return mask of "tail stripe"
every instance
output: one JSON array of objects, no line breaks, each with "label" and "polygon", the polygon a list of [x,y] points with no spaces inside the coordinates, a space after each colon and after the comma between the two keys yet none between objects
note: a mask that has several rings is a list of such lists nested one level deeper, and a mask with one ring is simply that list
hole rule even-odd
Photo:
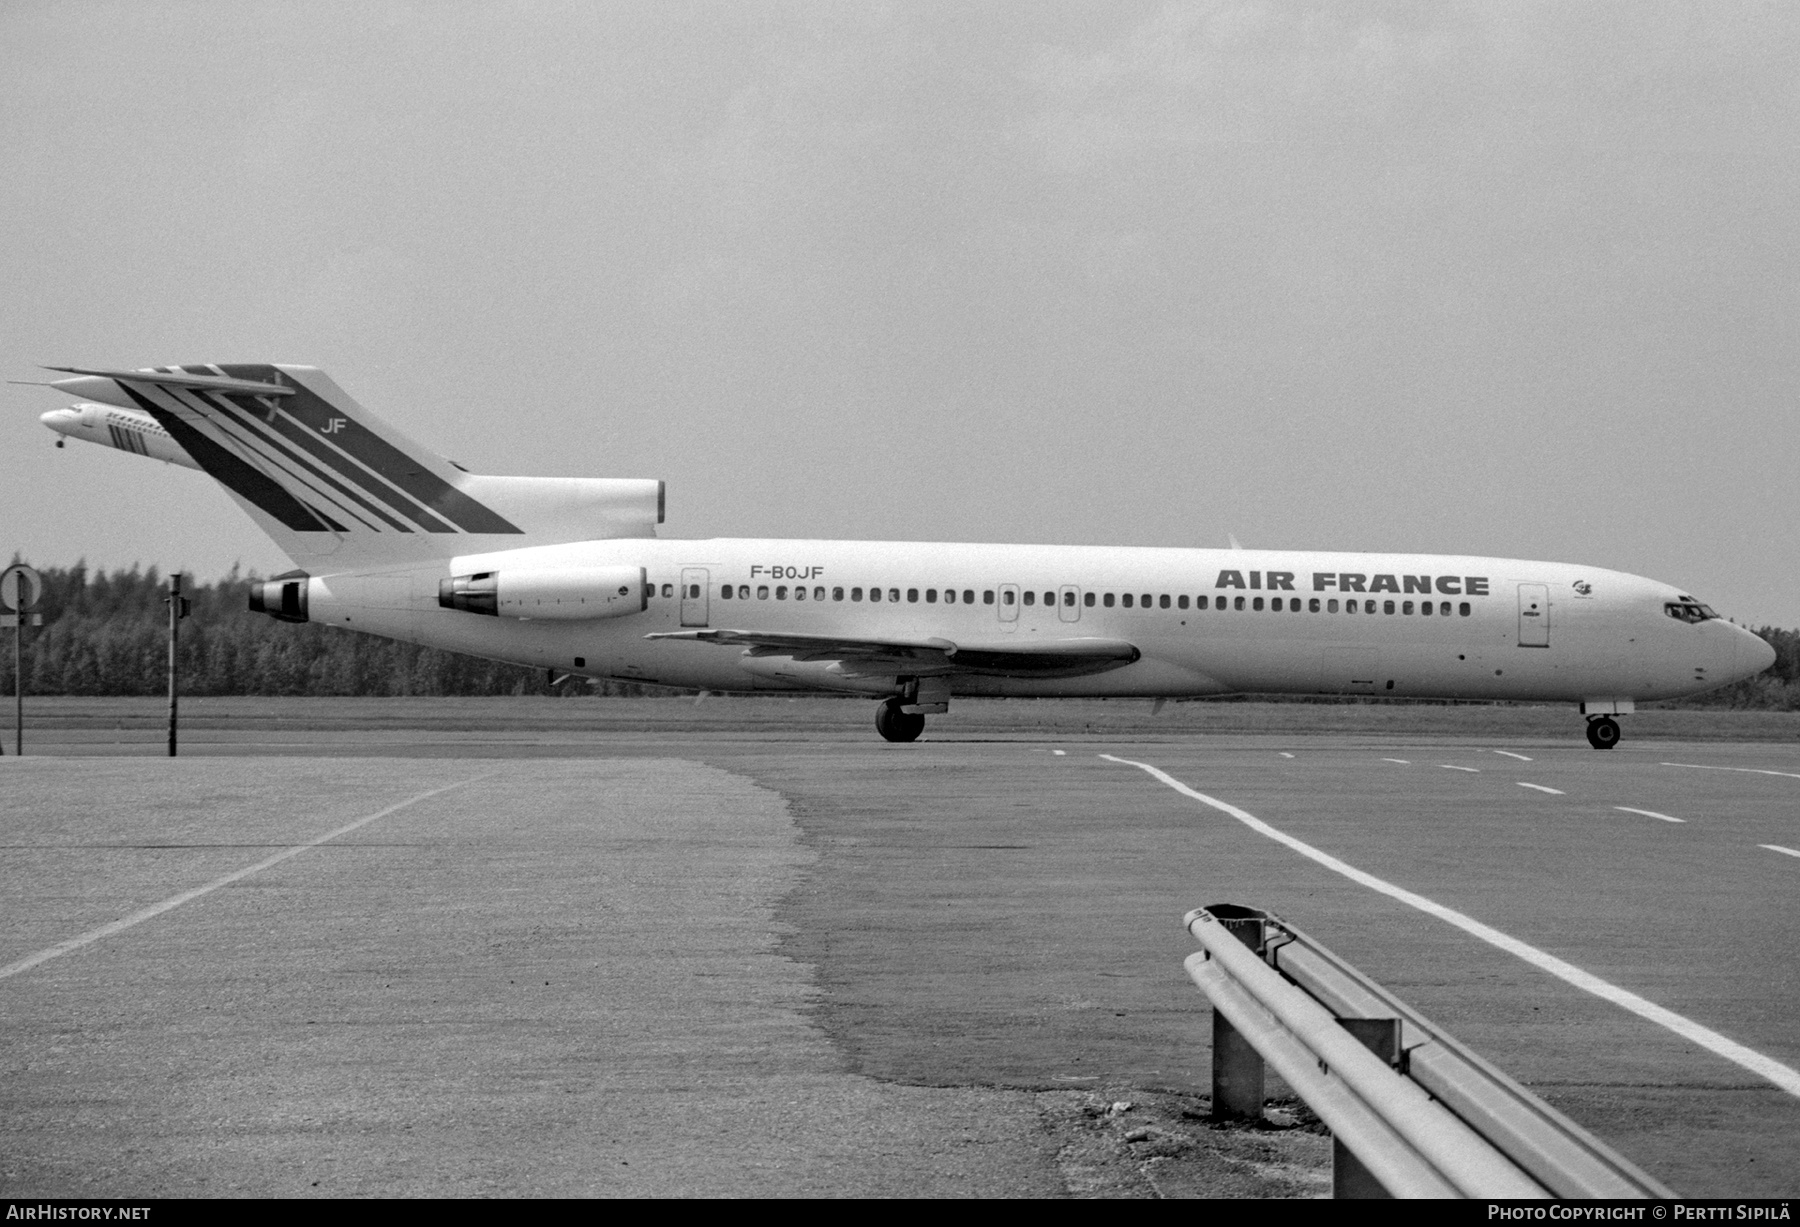
[{"label": "tail stripe", "polygon": [[[200,398],[225,413],[233,424],[259,440],[273,452],[289,461],[293,465],[384,522],[396,531],[410,533],[413,529],[284,446],[257,422],[255,418],[229,397],[204,392]],[[374,524],[368,524],[372,530],[380,531]]]},{"label": "tail stripe", "polygon": [[146,412],[150,414],[205,471],[232,491],[294,532],[332,531],[322,519],[277,483],[145,396],[128,383],[119,383],[120,387]]},{"label": "tail stripe", "polygon": [[[314,442],[321,442],[328,433],[333,439],[327,446],[343,453],[468,533],[519,534],[524,531],[450,484],[359,423],[343,418],[342,414],[304,386],[296,386],[294,395],[281,398],[280,414],[294,419]],[[239,373],[253,371],[266,380],[265,367],[223,365],[218,368],[233,378],[245,377]],[[335,418],[343,427],[333,430]]]}]

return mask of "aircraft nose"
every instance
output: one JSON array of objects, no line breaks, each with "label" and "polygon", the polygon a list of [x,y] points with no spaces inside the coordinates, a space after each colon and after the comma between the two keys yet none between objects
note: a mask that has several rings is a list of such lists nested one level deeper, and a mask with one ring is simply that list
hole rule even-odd
[{"label": "aircraft nose", "polygon": [[1740,677],[1753,677],[1768,669],[1776,662],[1777,654],[1773,646],[1759,636],[1743,628],[1738,628],[1739,634],[1736,655],[1737,670]]},{"label": "aircraft nose", "polygon": [[40,422],[53,430],[60,430],[63,426],[72,424],[78,416],[77,411],[67,408],[62,408],[46,412],[40,415]]}]

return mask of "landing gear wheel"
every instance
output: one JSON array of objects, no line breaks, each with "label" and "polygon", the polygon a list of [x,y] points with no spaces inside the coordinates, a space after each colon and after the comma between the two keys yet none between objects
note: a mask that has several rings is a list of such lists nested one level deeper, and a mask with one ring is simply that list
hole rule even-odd
[{"label": "landing gear wheel", "polygon": [[1611,749],[1618,743],[1621,733],[1620,727],[1616,721],[1609,717],[1600,717],[1589,720],[1587,728],[1587,738],[1594,749]]},{"label": "landing gear wheel", "polygon": [[891,742],[913,742],[920,736],[925,726],[924,714],[911,714],[901,711],[902,701],[896,698],[883,701],[878,707],[876,715],[876,728],[883,738]]}]

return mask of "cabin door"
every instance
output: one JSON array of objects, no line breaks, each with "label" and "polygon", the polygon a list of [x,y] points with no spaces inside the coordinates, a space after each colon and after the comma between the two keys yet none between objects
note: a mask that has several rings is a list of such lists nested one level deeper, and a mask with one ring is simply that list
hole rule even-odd
[{"label": "cabin door", "polygon": [[1522,647],[1548,647],[1548,586],[1543,584],[1519,584],[1518,589],[1519,610],[1518,645]]},{"label": "cabin door", "polygon": [[999,585],[999,603],[997,607],[997,614],[1002,631],[1016,631],[1019,615],[1019,590],[1017,585],[1011,584]]},{"label": "cabin door", "polygon": [[704,568],[683,568],[681,575],[680,613],[682,627],[706,627],[709,623],[709,571]]},{"label": "cabin door", "polygon": [[1080,589],[1073,586],[1065,586],[1060,589],[1059,614],[1060,620],[1064,622],[1079,622],[1081,605]]}]

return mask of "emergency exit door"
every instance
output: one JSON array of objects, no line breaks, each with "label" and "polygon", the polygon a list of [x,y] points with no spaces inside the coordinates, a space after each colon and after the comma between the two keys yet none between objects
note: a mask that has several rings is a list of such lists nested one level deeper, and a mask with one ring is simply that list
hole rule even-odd
[{"label": "emergency exit door", "polygon": [[682,627],[706,627],[709,623],[708,603],[709,595],[709,570],[702,568],[684,568],[681,573],[680,618]]},{"label": "emergency exit door", "polygon": [[1518,645],[1522,647],[1549,647],[1548,586],[1543,584],[1519,584],[1518,589],[1519,610]]}]

